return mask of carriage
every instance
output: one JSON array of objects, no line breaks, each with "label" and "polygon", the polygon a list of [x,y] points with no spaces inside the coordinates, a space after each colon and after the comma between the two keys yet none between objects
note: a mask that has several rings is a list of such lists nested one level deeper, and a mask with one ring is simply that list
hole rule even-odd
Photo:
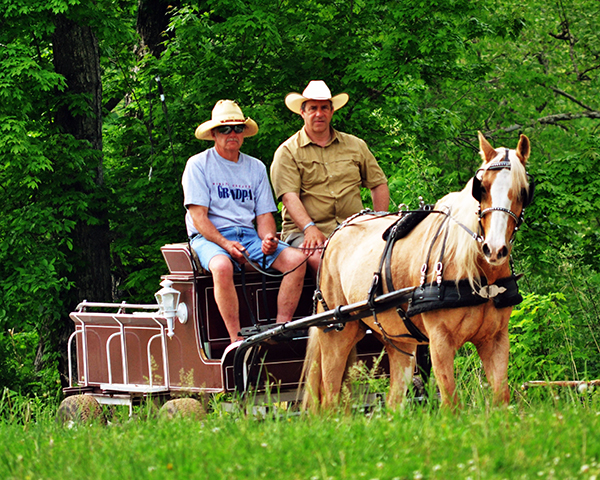
[{"label": "carriage", "polygon": [[[240,303],[240,321],[245,341],[232,344],[214,299],[212,277],[199,266],[187,243],[164,245],[161,250],[169,272],[162,276],[161,288],[156,294],[156,304],[142,304],[81,302],[70,316],[76,327],[68,342],[69,370],[69,386],[64,389],[65,401],[75,405],[74,400],[96,400],[99,404],[128,406],[131,412],[134,405],[149,397],[163,402],[174,398],[233,392],[244,393],[252,388],[257,402],[263,397],[276,398],[278,402],[296,402],[299,398],[298,388],[305,354],[308,326],[332,323],[333,315],[312,316],[314,281],[310,275],[306,276],[301,298],[293,320],[287,324],[273,324],[280,279],[263,275],[247,264],[244,273],[234,275]],[[370,366],[378,359],[380,375],[386,375],[387,365],[385,358],[381,359],[382,345],[369,334],[358,346],[358,358]]]},{"label": "carriage", "polygon": [[[365,212],[346,220],[328,240],[316,285],[307,277],[295,319],[285,324],[272,324],[269,311],[273,311],[279,282],[249,271],[238,281],[238,298],[245,298],[247,308],[240,309],[245,340],[231,344],[214,302],[211,277],[200,272],[186,244],[166,245],[161,249],[169,269],[156,296],[158,303],[151,305],[106,304],[83,302],[71,316],[76,328],[69,341],[69,350],[76,339],[77,379],[70,378],[64,394],[96,399],[100,403],[121,403],[130,405],[147,395],[169,398],[178,394],[223,392],[276,389],[278,401],[296,398],[304,364],[306,375],[305,407],[332,406],[338,401],[346,370],[355,351],[357,359],[372,363],[385,350],[382,373],[390,376],[389,403],[392,407],[405,401],[407,385],[416,369],[419,346],[429,344],[433,369],[444,405],[453,406],[457,403],[453,368],[455,352],[468,341],[475,345],[497,402],[508,403],[508,322],[513,306],[522,301],[509,260],[515,233],[523,222],[525,209],[532,202],[534,185],[525,168],[530,152],[529,140],[522,134],[516,149],[494,148],[479,134],[482,166],[462,191],[448,194],[434,206],[410,212],[385,213]],[[312,314],[314,297],[319,312]]]}]

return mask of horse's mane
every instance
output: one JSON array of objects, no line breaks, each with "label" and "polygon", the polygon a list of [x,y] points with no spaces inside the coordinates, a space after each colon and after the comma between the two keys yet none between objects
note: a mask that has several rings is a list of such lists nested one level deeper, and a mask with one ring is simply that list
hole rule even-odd
[{"label": "horse's mane", "polygon": [[[447,238],[445,242],[443,258],[442,262],[444,267],[444,279],[458,280],[466,278],[475,287],[480,274],[477,266],[478,258],[481,254],[478,243],[469,236],[468,232],[459,226],[458,222],[474,232],[478,232],[477,201],[471,196],[472,179],[462,191],[449,193],[435,204],[434,210],[448,213],[453,218],[448,218],[442,214],[432,214],[428,217],[432,219],[425,235],[426,240],[423,246],[423,258],[426,259],[431,247],[431,242],[439,230],[442,222],[446,222],[446,226],[441,230],[431,251],[428,270],[429,274],[428,281],[435,282],[435,265],[440,258],[442,245],[447,231]],[[447,267],[452,264],[451,278],[448,278]]]},{"label": "horse's mane", "polygon": [[[428,228],[425,238],[433,239],[441,224],[445,219],[449,229],[443,257],[444,271],[451,263],[452,267],[451,279],[444,273],[444,279],[458,281],[462,279],[467,279],[473,288],[478,287],[481,273],[478,264],[483,258],[479,242],[475,241],[459,224],[463,225],[473,232],[478,233],[479,226],[478,219],[478,202],[471,196],[473,179],[471,179],[461,191],[450,193],[439,200],[433,209],[447,212],[452,217],[446,220],[447,216],[440,214],[433,214],[428,217],[432,219]],[[528,189],[528,181],[525,168],[517,156],[514,150],[510,150],[509,157],[511,164],[511,187],[512,195],[519,197]],[[435,282],[435,265],[439,259],[446,227],[441,232],[431,252],[429,264],[427,281]],[[431,245],[431,240],[427,240],[423,246],[423,258],[426,259]],[[485,170],[496,161],[499,157],[481,165],[480,169]],[[505,150],[500,148],[502,156]]]}]

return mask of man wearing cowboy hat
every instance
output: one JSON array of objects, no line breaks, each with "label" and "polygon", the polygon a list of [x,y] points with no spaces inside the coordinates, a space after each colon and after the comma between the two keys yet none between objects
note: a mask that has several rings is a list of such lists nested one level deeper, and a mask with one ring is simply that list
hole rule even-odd
[{"label": "man wearing cowboy hat", "polygon": [[318,269],[320,254],[318,248],[323,246],[326,239],[340,223],[363,208],[360,192],[362,187],[370,188],[375,211],[387,211],[389,207],[389,193],[386,177],[364,141],[352,135],[337,131],[330,126],[333,113],[347,103],[349,96],[344,92],[333,97],[325,82],[317,80],[310,82],[302,94],[290,92],[285,99],[285,104],[291,111],[300,115],[304,121],[304,127],[278,147],[271,168],[271,178],[277,198],[283,201],[283,221],[282,236],[290,245],[302,247],[309,257],[309,265],[314,273]]},{"label": "man wearing cowboy hat", "polygon": [[265,165],[259,160],[239,151],[244,139],[258,133],[258,125],[251,118],[245,118],[239,106],[231,100],[220,100],[214,107],[211,120],[203,123],[194,131],[197,139],[214,141],[214,147],[193,156],[188,160],[182,179],[187,230],[191,246],[197,253],[203,268],[210,271],[213,275],[215,300],[226,326],[232,343],[240,338],[239,305],[233,278],[234,271],[247,261],[246,257],[263,265],[263,254],[265,268],[272,267],[282,272],[294,270],[283,278],[278,299],[277,323],[282,323],[291,320],[300,298],[306,267],[302,262],[304,258],[302,253],[277,240],[275,223],[272,213],[277,211],[271,191]]}]

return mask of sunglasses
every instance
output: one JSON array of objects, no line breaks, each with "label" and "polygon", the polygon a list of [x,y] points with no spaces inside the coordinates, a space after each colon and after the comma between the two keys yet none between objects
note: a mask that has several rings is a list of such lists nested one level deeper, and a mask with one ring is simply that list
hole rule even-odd
[{"label": "sunglasses", "polygon": [[220,133],[224,135],[228,135],[229,134],[233,131],[237,134],[238,134],[242,133],[245,129],[245,125],[237,124],[238,125],[228,126],[222,126],[216,127],[216,130]]}]

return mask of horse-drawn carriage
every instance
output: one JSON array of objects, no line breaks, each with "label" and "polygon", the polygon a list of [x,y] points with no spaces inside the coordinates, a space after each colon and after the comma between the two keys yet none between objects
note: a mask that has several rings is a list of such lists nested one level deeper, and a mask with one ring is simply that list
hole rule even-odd
[{"label": "horse-drawn carriage", "polygon": [[[277,326],[270,321],[280,281],[249,272],[237,281],[238,297],[247,299],[240,311],[246,339],[231,345],[213,297],[211,277],[199,272],[186,244],[167,245],[161,248],[169,270],[157,295],[157,305],[104,304],[84,302],[70,315],[76,326],[68,347],[76,340],[77,379],[71,378],[65,394],[95,398],[99,403],[131,404],[147,395],[169,398],[180,394],[243,391],[252,386],[259,390],[271,387],[280,400],[295,399],[304,361],[306,365],[307,404],[331,405],[338,398],[349,357],[356,346],[357,358],[370,362],[381,354],[383,344],[387,356],[381,367],[390,377],[389,403],[401,403],[414,371],[417,345],[430,344],[433,371],[445,405],[456,403],[453,364],[455,353],[466,341],[475,344],[497,401],[508,402],[508,322],[512,308],[521,299],[509,260],[514,234],[523,221],[524,211],[534,195],[525,167],[530,151],[529,140],[522,135],[516,150],[494,149],[480,133],[480,146],[483,165],[462,191],[449,194],[432,207],[394,214],[366,212],[348,220],[329,238],[316,287],[308,277],[294,320]],[[314,291],[319,313],[312,314]],[[313,330],[307,343],[307,327],[320,326]]]},{"label": "horse-drawn carriage", "polygon": [[[230,345],[229,337],[214,300],[212,276],[198,268],[187,243],[165,245],[160,249],[170,272],[162,277],[162,288],[156,293],[157,303],[145,305],[122,303],[98,303],[83,301],[70,316],[76,327],[69,341],[69,359],[76,359],[69,367],[69,386],[63,390],[67,398],[77,395],[94,398],[98,403],[132,406],[148,396],[165,400],[184,396],[225,392],[245,392],[252,386],[260,394],[264,392],[281,401],[296,401],[306,346],[308,326],[327,321],[326,316],[312,317],[314,280],[307,274],[301,299],[292,322],[281,325],[273,324],[280,279],[263,275],[247,265],[244,274],[236,274],[235,279],[240,301],[240,320],[243,335],[249,340]],[[358,346],[358,358],[369,364],[381,354],[382,345],[369,334]],[[386,360],[380,361],[381,375],[385,374]]]}]

